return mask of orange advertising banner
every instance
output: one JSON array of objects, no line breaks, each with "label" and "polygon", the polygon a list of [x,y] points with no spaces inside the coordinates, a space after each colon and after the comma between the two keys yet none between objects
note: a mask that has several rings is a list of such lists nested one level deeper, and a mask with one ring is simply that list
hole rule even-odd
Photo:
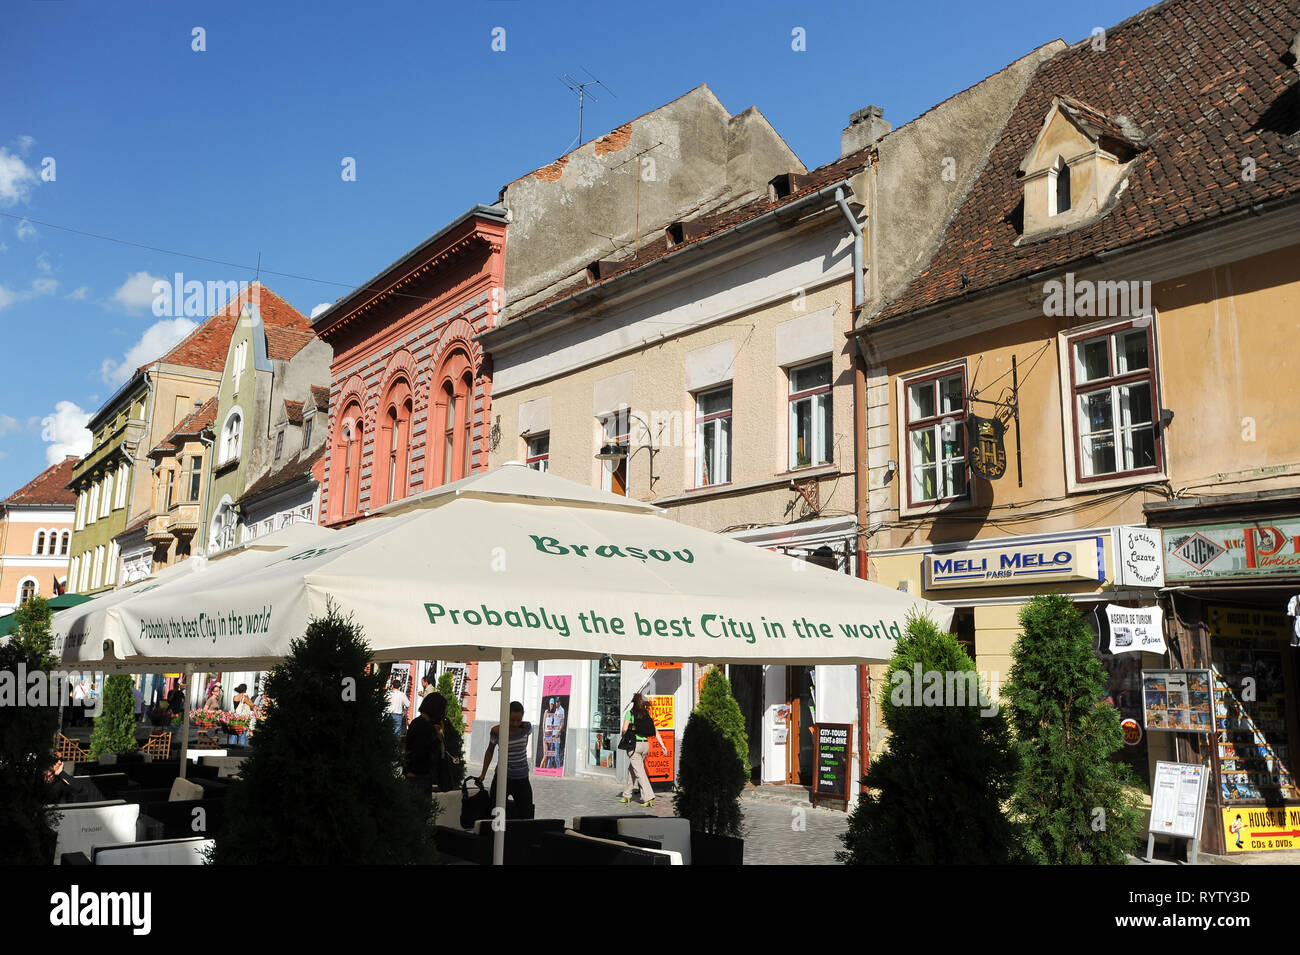
[{"label": "orange advertising banner", "polygon": [[663,739],[668,748],[665,752],[659,745],[657,739],[651,738],[649,742],[649,750],[645,758],[645,768],[649,779],[652,783],[673,782],[675,778],[674,769],[675,735],[672,729],[661,729],[659,734]]},{"label": "orange advertising banner", "polygon": [[664,669],[681,669],[684,665],[680,662],[654,661],[643,661],[643,669],[649,669],[653,670]]}]

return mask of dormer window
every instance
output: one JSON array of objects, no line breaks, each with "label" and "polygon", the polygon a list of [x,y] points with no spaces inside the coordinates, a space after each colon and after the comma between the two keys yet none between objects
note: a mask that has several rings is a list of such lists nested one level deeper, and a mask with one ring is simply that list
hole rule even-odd
[{"label": "dormer window", "polygon": [[1124,192],[1135,158],[1149,143],[1150,137],[1127,116],[1110,114],[1067,96],[1056,96],[1040,130],[1017,172],[1023,183],[1023,229],[1020,242],[1055,236],[1075,228],[1090,225],[1115,208]]},{"label": "dormer window", "polygon": [[1048,191],[1049,215],[1054,216],[1069,210],[1071,206],[1071,189],[1070,168],[1062,157],[1058,156],[1049,174],[1049,187]]}]

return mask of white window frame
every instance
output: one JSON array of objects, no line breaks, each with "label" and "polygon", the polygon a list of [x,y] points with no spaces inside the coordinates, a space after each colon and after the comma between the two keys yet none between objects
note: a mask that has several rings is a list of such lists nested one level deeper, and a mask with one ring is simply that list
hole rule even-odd
[{"label": "white window frame", "polygon": [[[1108,319],[1058,332],[1058,357],[1067,485],[1067,490],[1072,493],[1162,482],[1168,478],[1169,440],[1159,419],[1163,404],[1161,394],[1161,357],[1158,312],[1153,311],[1147,315],[1132,319]],[[1072,342],[1142,327],[1149,329],[1148,343],[1150,364],[1147,375],[1152,387],[1151,401],[1157,461],[1157,467],[1094,477],[1083,477],[1075,460],[1082,461],[1076,414],[1077,406],[1074,382],[1074,355]],[[1115,356],[1113,343],[1110,347],[1111,362]]]},{"label": "white window frame", "polygon": [[120,552],[119,544],[114,540],[109,542],[106,561],[105,574],[105,584],[115,584],[117,577],[117,568]]},{"label": "white window frame", "polygon": [[99,508],[99,499],[101,486],[99,481],[95,481],[91,486],[86,514],[86,521],[87,525],[92,525],[96,522]]},{"label": "white window frame", "polygon": [[101,507],[99,517],[104,519],[110,515],[112,508],[112,498],[114,487],[114,475],[112,471],[108,471],[103,478],[103,489],[101,495]]},{"label": "white window frame", "polygon": [[[834,428],[834,402],[833,398],[835,369],[832,357],[828,356],[817,360],[787,367],[788,395],[787,425],[788,429],[788,454],[787,463],[789,471],[803,470],[833,464],[834,460],[833,432]],[[799,464],[797,450],[797,407],[806,401],[812,401],[812,443],[814,448],[821,447],[826,451],[826,460],[817,460],[810,454],[808,464]],[[819,367],[823,365],[829,368],[828,383],[824,386],[798,391],[794,390],[795,373]],[[822,402],[830,402],[830,415],[821,411]],[[825,433],[825,419],[830,418],[831,433]]]},{"label": "white window frame", "polygon": [[70,592],[78,592],[79,588],[79,582],[78,578],[80,565],[80,558],[75,556],[70,558],[67,579],[67,585]]},{"label": "white window frame", "polygon": [[223,424],[221,434],[221,452],[219,460],[222,465],[238,460],[242,451],[243,423],[242,409],[236,407],[229,412]]},{"label": "white window frame", "polygon": [[[697,392],[694,396],[696,412],[695,457],[694,486],[698,488],[726,485],[732,482],[733,444],[734,429],[731,424],[734,410],[734,396],[732,384]],[[726,410],[702,415],[700,409],[702,399],[716,396],[726,391],[728,398]],[[714,448],[719,452],[717,461],[709,462],[705,456],[705,433],[712,430],[715,436]],[[710,480],[705,479],[706,466],[709,473]],[[719,472],[723,477],[717,479]]]},{"label": "white window frame", "polygon": [[[969,436],[966,430],[966,421],[971,412],[968,401],[969,383],[967,363],[963,360],[924,369],[898,377],[897,397],[898,405],[898,473],[900,514],[926,513],[934,510],[968,506],[971,502],[971,477],[968,463],[964,463],[966,488],[963,494],[917,500],[913,498],[912,434],[916,429],[911,414],[911,387],[928,380],[934,382],[937,414],[927,419],[916,419],[925,422],[934,435],[936,454],[936,486],[945,464],[942,454],[943,428],[961,429],[960,439],[966,451],[962,461],[969,461]],[[939,403],[938,383],[960,375],[962,384],[962,408],[959,416],[943,413]]]},{"label": "white window frame", "polygon": [[114,509],[120,509],[126,505],[127,491],[129,476],[129,466],[124,463],[119,466],[115,492]]},{"label": "white window frame", "polygon": [[67,530],[63,530],[60,534],[58,556],[67,556],[69,552],[70,548],[71,531]]},{"label": "white window frame", "polygon": [[232,373],[232,378],[234,393],[237,394],[239,390],[247,359],[247,340],[242,340],[236,345]]},{"label": "white window frame", "polygon": [[22,578],[18,583],[16,595],[15,607],[20,606],[25,602],[23,595],[23,588],[29,583],[33,585],[32,597],[40,596],[40,587],[39,582],[36,577],[29,575]]},{"label": "white window frame", "polygon": [[91,590],[99,589],[103,583],[104,545],[99,545],[94,548],[93,567],[91,581]]},{"label": "white window frame", "polygon": [[46,551],[48,536],[47,531],[43,528],[37,528],[34,535],[32,554],[36,556],[43,556]]},{"label": "white window frame", "polygon": [[89,587],[92,557],[92,552],[88,549],[82,552],[80,571],[79,592],[84,593],[90,589]]},{"label": "white window frame", "polygon": [[624,496],[628,496],[630,488],[630,428],[631,416],[630,407],[622,406],[617,409],[600,416],[601,426],[601,446],[609,444],[619,444],[623,446],[626,455],[621,462],[609,461],[600,461],[601,489],[614,494],[612,478],[621,463],[624,467]]},{"label": "white window frame", "polygon": [[[549,470],[550,445],[550,432],[546,431],[530,435],[525,440],[526,449],[525,464],[531,469],[544,473]],[[545,451],[537,447],[544,439],[546,443]]]},{"label": "white window frame", "polygon": [[[1059,154],[1048,172],[1048,190],[1047,194],[1048,216],[1052,217],[1070,210],[1075,205],[1073,183],[1069,165]],[[1064,209],[1059,209],[1057,197],[1058,181],[1061,171],[1065,172],[1071,188],[1071,204]]]},{"label": "white window frame", "polygon": [[86,490],[79,491],[78,498],[75,527],[77,531],[85,528],[85,513],[89,495]]}]

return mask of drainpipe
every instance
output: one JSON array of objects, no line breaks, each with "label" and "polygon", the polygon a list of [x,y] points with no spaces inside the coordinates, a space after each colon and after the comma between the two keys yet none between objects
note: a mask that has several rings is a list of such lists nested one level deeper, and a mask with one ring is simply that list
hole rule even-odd
[{"label": "drainpipe", "polygon": [[864,303],[863,258],[863,232],[859,222],[847,205],[844,188],[840,187],[835,189],[835,199],[853,235],[852,259],[853,275],[853,317],[855,322]]},{"label": "drainpipe", "polygon": [[198,533],[200,544],[200,556],[206,557],[206,530],[213,466],[215,437],[212,432],[205,429],[198,437],[207,449],[205,465],[204,494],[203,509],[200,517]]},{"label": "drainpipe", "polygon": [[[853,335],[853,353],[854,435],[855,457],[854,481],[855,487],[855,507],[860,526],[867,511],[865,502],[868,491],[864,474],[867,465],[865,364],[859,339]],[[860,224],[848,206],[842,187],[835,190],[835,199],[853,235],[852,258],[853,280],[853,298],[852,319],[855,330],[859,315],[864,305],[864,276],[863,232]],[[858,665],[859,724],[859,762],[862,781],[866,778],[869,765],[869,741],[871,684],[868,666]],[[867,579],[866,555],[859,530],[856,548],[857,576],[861,579]],[[865,793],[867,788],[864,783],[860,785],[860,792]]]}]

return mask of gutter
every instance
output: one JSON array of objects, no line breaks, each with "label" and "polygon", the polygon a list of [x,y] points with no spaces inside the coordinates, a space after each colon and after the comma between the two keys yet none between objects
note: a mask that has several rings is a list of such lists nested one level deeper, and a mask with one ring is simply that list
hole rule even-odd
[{"label": "gutter", "polygon": [[1180,230],[1155,236],[1108,250],[1102,250],[1012,278],[968,294],[958,293],[926,306],[897,314],[883,320],[878,318],[859,328],[855,328],[850,334],[857,336],[882,327],[892,327],[907,321],[917,320],[957,307],[961,304],[978,301],[1013,290],[1019,285],[1029,286],[1048,275],[1058,275],[1073,268],[1091,263],[1103,264],[1116,256],[1135,254],[1162,245],[1189,239],[1250,217],[1256,217],[1300,204],[1300,195],[1289,195],[1279,199],[1246,207],[1216,218],[1184,227]]},{"label": "gutter", "polygon": [[[503,333],[519,324],[529,330],[541,317],[564,307],[576,308],[580,300],[608,290],[615,282],[660,266],[668,261],[702,248],[726,237],[735,236],[760,224],[765,224],[770,220],[820,202],[824,203],[824,198],[854,194],[848,178],[825,186],[794,201],[776,207],[719,232],[681,247],[634,268],[610,277],[607,282],[600,282],[480,333],[474,338],[489,347],[487,343],[498,337],[507,337]],[[856,250],[854,259],[860,262],[860,250]],[[855,282],[855,302],[858,298],[859,288]]]}]

